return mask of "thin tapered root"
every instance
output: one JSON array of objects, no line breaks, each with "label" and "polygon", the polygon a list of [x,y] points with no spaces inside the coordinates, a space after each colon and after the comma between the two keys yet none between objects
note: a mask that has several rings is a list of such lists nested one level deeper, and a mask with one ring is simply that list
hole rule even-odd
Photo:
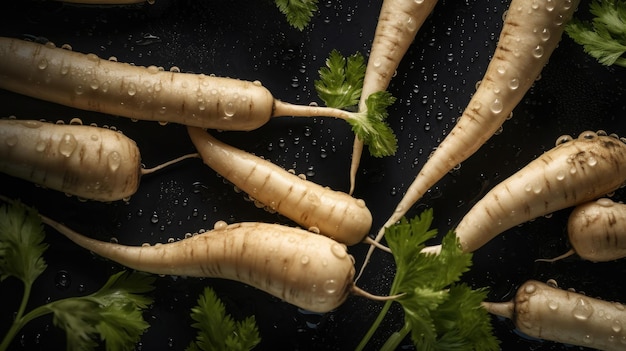
[{"label": "thin tapered root", "polygon": [[372,246],[388,253],[391,253],[391,250],[386,246],[378,242],[371,238],[371,237],[368,236],[364,238],[363,243],[366,244],[372,245]]},{"label": "thin tapered root", "polygon": [[544,258],[540,259],[536,259],[535,262],[547,262],[552,263],[561,260],[570,256],[571,256],[576,253],[574,249],[571,249],[569,250],[563,254],[555,257],[553,258],[548,258],[550,259]]},{"label": "thin tapered root", "polygon": [[353,284],[350,289],[351,293],[358,296],[364,297],[371,300],[378,301],[384,301],[393,300],[397,299],[402,296],[405,295],[404,293],[393,295],[384,296],[372,294],[360,288]]},{"label": "thin tapered root", "polygon": [[353,144],[353,149],[350,168],[349,178],[350,186],[348,194],[352,195],[354,191],[356,182],[356,174],[357,174],[364,145],[363,141],[356,135]]},{"label": "thin tapered root", "polygon": [[295,117],[332,117],[347,120],[353,118],[350,112],[335,108],[311,105],[298,105],[285,102],[275,99],[272,117],[292,116]]},{"label": "thin tapered root", "polygon": [[144,175],[156,172],[171,165],[179,162],[186,159],[191,158],[200,158],[200,157],[199,153],[195,152],[197,153],[192,153],[181,156],[172,160],[166,162],[160,165],[148,169],[142,168],[141,170],[141,174]]}]

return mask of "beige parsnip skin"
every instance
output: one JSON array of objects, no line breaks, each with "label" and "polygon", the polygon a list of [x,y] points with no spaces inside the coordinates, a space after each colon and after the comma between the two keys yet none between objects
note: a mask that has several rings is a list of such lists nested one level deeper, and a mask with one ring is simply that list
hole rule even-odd
[{"label": "beige parsnip skin", "polygon": [[616,137],[599,135],[594,132],[584,132],[578,138],[560,144],[546,152],[494,187],[468,211],[455,229],[464,251],[469,252],[475,251],[497,235],[515,226],[544,215],[598,198],[619,188],[626,180],[626,144]]},{"label": "beige parsnip skin", "polygon": [[620,303],[602,300],[571,291],[562,289],[534,280],[529,280],[519,287],[515,297],[512,301],[505,303],[483,303],[487,310],[494,314],[512,319],[516,327],[523,333],[536,338],[607,351],[617,351],[626,349],[626,307]]},{"label": "beige parsnip skin", "polygon": [[321,233],[347,245],[353,245],[362,241],[372,227],[372,215],[362,199],[357,199],[343,192],[333,190],[302,178],[264,159],[219,141],[201,128],[188,127],[188,132],[196,148],[201,155],[204,163],[259,202],[289,218],[305,228],[317,228]]},{"label": "beige parsnip skin", "polygon": [[130,268],[156,274],[220,278],[234,280],[253,286],[301,308],[316,312],[327,312],[338,307],[345,301],[353,284],[354,260],[343,245],[329,238],[297,228],[276,224],[249,222],[228,225],[224,222],[218,222],[215,229],[179,241],[149,246],[128,246],[92,239],[77,233],[65,226],[42,216],[43,222],[51,226],[85,249]]},{"label": "beige parsnip skin", "polygon": [[121,133],[104,128],[84,125],[69,125],[55,124],[31,120],[0,119],[0,172],[36,183],[45,187],[83,198],[101,201],[113,201],[128,198],[138,190],[141,174],[140,152],[135,142]]},{"label": "beige parsnip skin", "polygon": [[154,66],[144,67],[102,59],[94,54],[84,54],[56,47],[50,44],[43,45],[16,39],[0,37],[0,88],[36,98],[81,109],[122,116],[135,119],[177,123],[208,128],[228,130],[250,130],[260,127],[271,118],[274,107],[274,100],[270,92],[258,82],[254,82],[196,74],[164,71]]},{"label": "beige parsnip skin", "polygon": [[[359,111],[367,111],[365,102],[370,95],[376,92],[387,90],[391,80],[402,59],[413,41],[417,33],[439,0],[410,1],[400,0],[385,0],[382,4],[364,78],[362,91],[359,104]],[[352,194],[355,186],[355,179],[363,149],[363,141],[355,137],[353,145],[353,152],[350,171],[350,189],[348,193]]]},{"label": "beige parsnip skin", "polygon": [[577,206],[569,216],[567,225],[569,241],[577,255],[584,259],[595,262],[610,261],[626,257],[626,205],[622,203],[617,203],[607,198],[603,198]]},{"label": "beige parsnip skin", "polygon": [[473,154],[499,129],[539,75],[561,38],[565,23],[570,19],[578,4],[579,0],[511,0],[496,49],[480,84],[457,123],[428,159],[378,235],[383,235],[385,228],[395,223],[433,186],[450,171]]}]

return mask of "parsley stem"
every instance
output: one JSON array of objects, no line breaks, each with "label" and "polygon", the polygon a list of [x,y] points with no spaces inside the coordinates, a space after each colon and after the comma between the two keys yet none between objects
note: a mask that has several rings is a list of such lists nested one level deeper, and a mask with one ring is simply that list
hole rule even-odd
[{"label": "parsley stem", "polygon": [[386,301],[376,319],[355,349],[357,351],[362,351],[365,347],[379,326],[386,315],[390,307],[393,300]]},{"label": "parsley stem", "polygon": [[36,308],[30,312],[24,315],[25,309],[29,300],[32,287],[32,283],[25,283],[25,287],[24,292],[20,306],[16,314],[16,317],[10,328],[5,335],[0,346],[0,351],[6,351],[16,335],[22,328],[25,325],[31,320],[40,316],[46,314],[50,312],[48,309],[40,307]]},{"label": "parsley stem", "polygon": [[396,350],[398,346],[405,338],[411,330],[411,325],[407,322],[400,331],[394,332],[387,340],[383,345],[379,351],[392,351]]}]

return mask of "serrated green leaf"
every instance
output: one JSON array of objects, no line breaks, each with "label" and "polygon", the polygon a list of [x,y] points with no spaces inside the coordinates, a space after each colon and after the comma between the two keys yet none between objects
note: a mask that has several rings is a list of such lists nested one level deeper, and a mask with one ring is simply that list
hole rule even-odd
[{"label": "serrated green leaf", "polygon": [[364,58],[360,53],[356,53],[346,58],[338,50],[332,50],[327,58],[325,67],[319,69],[320,80],[316,80],[314,84],[319,97],[323,100],[326,106],[341,109],[354,108],[358,105],[362,89],[366,66]]},{"label": "serrated green leaf", "polygon": [[191,317],[195,322],[191,325],[198,330],[196,340],[190,344],[187,350],[192,351],[196,350],[211,351],[244,351],[251,350],[261,341],[254,317],[249,317],[240,322],[236,322],[227,313],[224,305],[211,288],[207,287],[199,297],[196,306],[192,308]]},{"label": "serrated green leaf", "polygon": [[302,31],[309,23],[314,14],[318,8],[317,6],[318,0],[275,0],[275,3],[281,13],[285,15],[288,23],[295,28]]},{"label": "serrated green leaf", "polygon": [[586,53],[595,58],[602,64],[607,66],[616,65],[626,67],[626,60],[623,56],[626,52],[626,1],[605,0],[603,1],[594,1],[590,3],[590,12],[595,16],[591,22],[581,20],[574,18],[565,26],[565,32],[577,43],[583,46],[583,49]]},{"label": "serrated green leaf", "polygon": [[[395,300],[402,305],[405,316],[405,331],[410,333],[412,341],[418,350],[498,350],[498,341],[493,335],[489,317],[481,304],[485,297],[484,290],[474,290],[463,284],[457,285],[463,273],[471,267],[472,254],[463,252],[453,231],[448,232],[443,238],[440,254],[427,254],[421,252],[425,241],[436,235],[436,230],[430,229],[433,219],[432,209],[428,209],[411,220],[404,218],[397,224],[387,228],[385,236],[396,263],[396,275],[389,295],[404,294]],[[389,348],[394,346],[386,344]],[[394,339],[399,339],[395,334]]]},{"label": "serrated green leaf", "polygon": [[108,351],[121,350],[119,351],[133,350],[140,337],[150,325],[143,319],[142,312],[153,300],[149,297],[139,295],[152,291],[154,278],[138,272],[121,272],[111,276],[105,285],[95,293],[86,296],[69,298],[52,302],[41,307],[50,310],[53,314],[53,324],[65,330],[67,337],[67,350],[94,350],[98,345],[97,340],[104,340]]},{"label": "serrated green leaf", "polygon": [[21,280],[28,286],[45,270],[47,266],[42,256],[45,251],[49,246],[43,242],[45,235],[42,224],[35,210],[26,206],[19,202],[14,204],[0,206],[0,281],[12,276]]}]

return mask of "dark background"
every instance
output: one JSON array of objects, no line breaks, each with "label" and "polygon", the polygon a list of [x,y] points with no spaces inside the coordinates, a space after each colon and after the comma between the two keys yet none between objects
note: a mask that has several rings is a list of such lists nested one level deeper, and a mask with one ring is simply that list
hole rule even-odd
[{"label": "dark background", "polygon": [[[368,53],[381,1],[322,1],[312,23],[302,32],[289,27],[271,0],[213,0],[209,1],[157,0],[155,4],[123,7],[97,7],[66,5],[51,1],[13,1],[4,5],[0,17],[0,35],[12,37],[42,36],[58,45],[70,44],[74,50],[142,65],[177,66],[183,71],[261,81],[278,99],[306,104],[317,100],[313,84],[331,49],[339,49],[345,56],[357,52]],[[390,124],[400,139],[397,156],[375,159],[364,153],[354,195],[365,200],[374,217],[373,236],[395,206],[432,149],[441,141],[467,104],[493,53],[508,1],[483,0],[467,1],[440,0],[400,65],[388,91],[399,99],[390,109]],[[626,136],[626,70],[600,66],[565,36],[538,80],[497,135],[435,187],[407,214],[411,217],[427,207],[434,207],[436,226],[442,234],[452,228],[477,199],[490,188],[554,145],[557,136],[601,129]],[[43,213],[93,237],[133,245],[184,238],[185,233],[211,228],[216,221],[268,221],[289,223],[285,218],[259,210],[199,160],[189,160],[142,179],[139,191],[128,203],[84,202],[4,175],[0,176],[1,193],[34,205]],[[337,310],[323,315],[304,312],[241,283],[212,279],[158,277],[154,303],[144,316],[151,325],[137,348],[143,350],[183,350],[195,335],[188,312],[205,286],[213,287],[236,319],[255,314],[262,338],[260,350],[353,350],[377,314],[382,304],[353,296]],[[623,277],[626,272],[625,262],[589,263],[573,257],[554,264],[533,262],[537,258],[557,256],[568,249],[564,227],[569,209],[509,230],[475,253],[473,269],[462,278],[474,287],[489,287],[489,300],[500,301],[511,299],[517,286],[528,279],[556,279],[559,285],[609,300],[625,302]],[[220,138],[337,190],[348,191],[348,174],[353,135],[344,121],[320,118],[279,118],[254,131],[221,133]],[[136,141],[142,152],[142,161],[148,168],[194,150],[183,126],[141,122],[68,108],[0,90],[0,115],[28,119],[65,120],[80,118],[84,122],[115,126]],[[35,283],[29,309],[52,300],[94,292],[121,266],[94,256],[47,227],[49,248],[45,255],[49,268]],[[52,325],[50,318],[42,318],[26,326],[14,341],[13,350],[63,349],[64,333]],[[576,350],[580,348],[533,340],[518,334],[509,321],[493,318],[493,324],[504,350]],[[358,286],[375,294],[387,294],[394,272],[391,256],[377,252]],[[23,288],[15,279],[6,279],[0,287],[3,297],[0,306],[0,331],[8,328]],[[402,325],[402,314],[397,305],[371,343],[373,350]],[[357,245],[350,248],[360,268],[367,246]],[[583,1],[578,13],[586,13],[587,1]],[[616,191],[615,199],[623,198],[623,190]],[[412,349],[407,339],[402,349]]]}]

